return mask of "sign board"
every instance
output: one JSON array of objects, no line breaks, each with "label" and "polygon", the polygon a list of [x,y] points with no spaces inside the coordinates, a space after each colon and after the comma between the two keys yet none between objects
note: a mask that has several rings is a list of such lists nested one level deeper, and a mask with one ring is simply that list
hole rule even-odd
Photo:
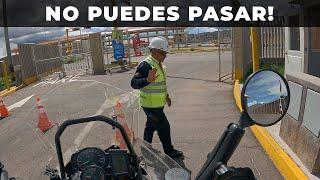
[{"label": "sign board", "polygon": [[132,37],[133,42],[133,46],[135,54],[135,56],[142,56],[141,47],[141,43],[140,39],[139,34],[134,34],[133,39]]},{"label": "sign board", "polygon": [[123,40],[123,34],[122,30],[112,30],[112,39],[115,40],[122,42]]},{"label": "sign board", "polygon": [[184,43],[186,40],[186,35],[184,34],[174,34],[174,43]]},{"label": "sign board", "polygon": [[124,48],[124,47],[123,43],[120,42],[116,40],[112,40],[112,44],[114,52],[114,59],[117,60],[121,59],[125,57]]}]

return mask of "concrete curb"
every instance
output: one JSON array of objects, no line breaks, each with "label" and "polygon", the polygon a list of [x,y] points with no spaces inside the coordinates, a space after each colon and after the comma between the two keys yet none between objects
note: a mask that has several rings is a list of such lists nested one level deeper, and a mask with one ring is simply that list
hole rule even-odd
[{"label": "concrete curb", "polygon": [[18,87],[14,86],[12,87],[8,90],[7,89],[0,92],[0,96],[2,96],[3,97],[13,93],[17,91],[18,89]]},{"label": "concrete curb", "polygon": [[[255,125],[250,127],[252,132],[256,137],[266,152],[269,157],[273,162],[276,167],[284,178],[290,180],[301,180],[308,179],[306,175],[304,173],[298,166],[283,150],[280,146],[272,137],[267,130],[263,127],[257,126]],[[240,111],[242,111],[241,100],[241,93],[239,83],[238,79],[237,81],[236,79],[233,90],[235,102]]]}]

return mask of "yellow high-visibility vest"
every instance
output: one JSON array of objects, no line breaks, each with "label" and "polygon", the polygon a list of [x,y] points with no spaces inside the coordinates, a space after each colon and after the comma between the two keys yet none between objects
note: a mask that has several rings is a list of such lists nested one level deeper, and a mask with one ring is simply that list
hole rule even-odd
[{"label": "yellow high-visibility vest", "polygon": [[158,61],[151,56],[150,56],[143,61],[147,62],[152,68],[156,68],[157,70],[156,77],[157,75],[156,81],[152,82],[143,88],[140,89],[140,96],[139,101],[141,106],[147,108],[158,108],[163,107],[166,103],[167,90],[166,81],[166,71],[165,66],[161,65],[163,67],[160,67],[160,65]]}]

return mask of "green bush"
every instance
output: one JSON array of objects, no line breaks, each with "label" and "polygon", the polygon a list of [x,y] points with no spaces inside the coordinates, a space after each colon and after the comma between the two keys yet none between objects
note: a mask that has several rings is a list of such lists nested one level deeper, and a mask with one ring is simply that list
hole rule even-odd
[{"label": "green bush", "polygon": [[[270,69],[275,71],[284,76],[285,69],[285,65],[284,64],[268,63],[260,63],[260,69]],[[239,83],[243,83],[253,72],[252,65],[246,73],[243,81]]]},{"label": "green bush", "polygon": [[282,75],[284,75],[285,67],[285,65],[283,64],[261,64],[261,69],[271,69],[275,71],[276,71]]},{"label": "green bush", "polygon": [[[7,89],[6,88],[5,84],[4,79],[3,77],[0,77],[0,91]],[[12,82],[10,76],[9,77],[9,86],[11,87],[12,86]]]}]

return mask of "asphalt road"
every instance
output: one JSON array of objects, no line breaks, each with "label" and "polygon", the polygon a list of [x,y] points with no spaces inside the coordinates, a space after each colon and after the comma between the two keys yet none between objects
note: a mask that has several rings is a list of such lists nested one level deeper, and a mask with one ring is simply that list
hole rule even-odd
[{"label": "asphalt road", "polygon": [[[121,94],[130,95],[132,90],[130,86],[130,80],[135,70],[130,71],[118,72],[114,71],[112,75],[67,77],[68,78],[58,82],[57,77],[36,83],[4,98],[5,104],[9,106],[26,98],[32,96],[25,104],[11,110],[11,116],[0,120],[0,158],[12,176],[24,179],[46,179],[41,173],[50,158],[55,157],[54,144],[53,138],[56,130],[56,126],[44,135],[37,131],[38,112],[35,107],[35,96],[40,96],[50,119],[56,123],[60,123],[69,118],[74,118],[96,114],[108,115],[114,111],[111,107],[115,100],[120,98]],[[216,53],[169,54],[165,63],[168,70],[168,88],[174,104],[169,108],[165,108],[171,127],[172,139],[176,148],[183,151],[185,155],[184,166],[191,171],[194,178],[206,158],[207,154],[214,146],[229,123],[238,121],[239,113],[234,103],[232,91],[232,85],[218,82],[218,57]],[[230,160],[229,165],[233,166],[250,167],[258,179],[283,179],[248,128],[238,148]],[[66,156],[76,143],[80,147],[96,145],[103,146],[109,145],[112,141],[112,130],[98,123],[90,125],[77,125],[63,135],[63,151]],[[145,117],[142,111],[135,113],[131,110],[138,107],[129,107],[128,99],[122,104],[127,107],[126,114],[128,121],[134,122],[133,126],[137,136],[142,137]],[[223,53],[222,58],[222,74],[231,73],[231,53]],[[155,134],[153,146],[161,149],[160,141]]]}]

